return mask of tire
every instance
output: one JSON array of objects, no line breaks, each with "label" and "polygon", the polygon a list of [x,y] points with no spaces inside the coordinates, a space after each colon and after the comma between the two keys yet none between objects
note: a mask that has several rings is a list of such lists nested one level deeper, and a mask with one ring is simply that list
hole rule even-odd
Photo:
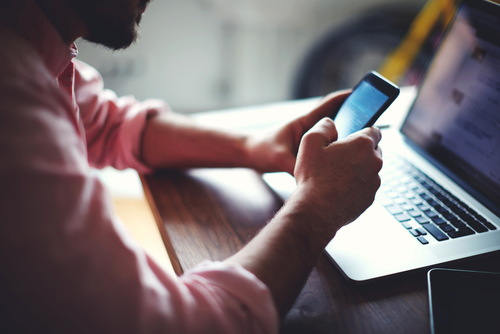
[{"label": "tire", "polygon": [[[372,70],[376,70],[382,63],[387,55],[397,46],[407,33],[411,23],[418,12],[420,8],[409,8],[388,7],[379,9],[374,12],[362,14],[340,27],[329,32],[314,45],[300,66],[296,75],[292,92],[292,99],[299,99],[325,95],[336,90],[353,87],[363,75]],[[416,84],[432,53],[433,48],[426,43],[415,60],[411,68],[398,84],[402,85]]]}]

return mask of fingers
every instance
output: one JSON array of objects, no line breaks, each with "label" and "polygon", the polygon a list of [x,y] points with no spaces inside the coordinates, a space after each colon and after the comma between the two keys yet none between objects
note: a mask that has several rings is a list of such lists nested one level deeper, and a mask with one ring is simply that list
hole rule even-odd
[{"label": "fingers", "polygon": [[296,157],[293,155],[287,152],[287,154],[282,155],[280,163],[283,167],[283,171],[287,172],[292,175],[293,175],[296,162]]},{"label": "fingers", "polygon": [[382,137],[381,132],[378,128],[370,127],[371,128],[366,128],[352,134],[337,143],[351,143],[348,145],[356,145],[351,147],[357,147],[358,150],[362,148],[368,150],[366,151],[374,152],[377,157],[382,158],[382,151],[378,145]]},{"label": "fingers", "polygon": [[325,147],[331,143],[337,140],[338,134],[334,122],[329,118],[325,117],[315,124],[304,136],[303,140],[305,145],[309,145],[311,142],[313,145]]},{"label": "fingers", "polygon": [[353,140],[358,140],[359,143],[360,139],[363,143],[361,143],[369,152],[373,152],[378,160],[380,160],[380,168],[377,170],[380,170],[382,162],[382,151],[378,145],[382,137],[381,132],[378,128],[370,127],[371,128],[366,128],[348,137]]},{"label": "fingers", "polygon": [[330,94],[325,97],[321,100],[319,105],[312,111],[306,115],[301,118],[303,129],[304,127],[304,132],[311,128],[313,126],[320,120],[325,117],[335,116],[338,110],[345,100],[350,94],[352,90],[342,90]]},{"label": "fingers", "polygon": [[335,118],[336,114],[340,107],[351,93],[352,93],[352,89],[347,89],[345,90],[340,90],[329,94],[320,101],[320,105],[313,111],[324,117],[328,117]]},{"label": "fingers", "polygon": [[[334,122],[328,118],[324,118],[316,123],[303,137],[300,143],[297,156],[297,162],[302,161],[302,165],[307,167],[300,167],[298,162],[295,166],[293,175],[297,177],[297,168],[304,170],[311,168],[306,166],[316,161],[318,156],[322,156],[324,149],[337,139],[337,131]],[[299,179],[297,179],[298,183]]]},{"label": "fingers", "polygon": [[328,118],[324,118],[310,129],[305,135],[300,145],[295,172],[298,188],[298,195],[312,207],[318,207],[320,212],[327,217],[326,222],[339,221],[341,225],[351,222],[363,212],[373,201],[376,192],[380,185],[380,178],[378,174],[382,166],[381,151],[378,145],[381,139],[381,133],[379,129],[373,128],[366,128],[338,142],[334,121]]},{"label": "fingers", "polygon": [[378,174],[383,165],[382,152],[378,144],[381,139],[381,131],[377,128],[372,127],[363,129],[351,135],[344,139],[333,144],[331,146],[341,145],[348,148],[350,154],[354,159],[353,161],[363,162],[363,163],[367,169],[361,176],[362,179],[366,181],[370,180],[372,176]]},{"label": "fingers", "polygon": [[363,129],[356,133],[363,136],[363,135],[368,136],[371,140],[372,138],[373,145],[373,149],[378,149],[378,145],[382,137],[381,130],[375,127],[369,127]]}]

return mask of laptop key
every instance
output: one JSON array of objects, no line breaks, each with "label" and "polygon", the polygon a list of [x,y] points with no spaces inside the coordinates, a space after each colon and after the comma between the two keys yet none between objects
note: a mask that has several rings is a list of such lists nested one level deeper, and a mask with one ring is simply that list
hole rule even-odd
[{"label": "laptop key", "polygon": [[425,190],[421,189],[422,188],[418,188],[416,189],[412,189],[414,190],[416,194],[420,195],[425,194]]},{"label": "laptop key", "polygon": [[454,232],[455,230],[456,229],[452,226],[448,224],[444,224],[439,226],[443,231],[447,233]]},{"label": "laptop key", "polygon": [[398,197],[397,198],[393,198],[394,203],[402,205],[402,204],[406,204],[406,200],[404,198]]},{"label": "laptop key", "polygon": [[388,212],[393,215],[400,214],[403,212],[398,206],[394,205],[390,205],[385,207]]},{"label": "laptop key", "polygon": [[[475,218],[490,230],[496,230],[497,228],[497,227],[487,220],[482,216],[476,212],[474,210],[473,214]],[[471,211],[473,211],[472,209]]]},{"label": "laptop key", "polygon": [[411,216],[412,217],[420,217],[421,215],[422,214],[418,211],[414,209],[407,211],[407,214]]},{"label": "laptop key", "polygon": [[448,235],[452,238],[456,238],[471,235],[475,234],[475,232],[471,229],[467,227],[462,227],[464,228],[460,228],[456,231],[449,232]]},{"label": "laptop key", "polygon": [[430,191],[432,188],[433,190],[433,186],[426,182],[424,183],[425,182],[420,183],[422,184],[422,186]]},{"label": "laptop key", "polygon": [[416,238],[420,243],[424,245],[429,244],[429,242],[422,236],[420,236]]},{"label": "laptop key", "polygon": [[446,221],[440,217],[435,217],[433,218],[432,219],[432,220],[435,224],[440,225],[447,224],[447,221]]},{"label": "laptop key", "polygon": [[422,225],[436,240],[441,241],[448,240],[449,238],[439,229],[434,225],[432,224],[425,224],[423,225]]},{"label": "laptop key", "polygon": [[428,204],[431,206],[435,208],[442,206],[439,203],[433,199],[431,200],[430,201],[429,199]]},{"label": "laptop key", "polygon": [[378,193],[376,198],[379,203],[383,206],[385,206],[393,204],[392,200],[386,196],[381,192]]},{"label": "laptop key", "polygon": [[416,217],[415,220],[420,224],[426,224],[430,223],[430,220],[423,216],[419,216],[421,217]]},{"label": "laptop key", "polygon": [[454,226],[459,229],[463,227],[466,227],[466,224],[457,218],[455,218],[448,221]]},{"label": "laptop key", "polygon": [[439,195],[440,195],[440,191],[438,189],[432,188],[433,189],[429,189],[429,190],[432,194],[436,196]]},{"label": "laptop key", "polygon": [[427,194],[425,193],[423,194],[421,194],[420,197],[424,200],[428,202],[431,201],[433,201],[433,198]]},{"label": "laptop key", "polygon": [[403,222],[407,221],[411,219],[411,217],[404,213],[400,213],[402,214],[398,214],[394,215],[395,219],[399,221],[399,222]]},{"label": "laptop key", "polygon": [[415,237],[421,236],[420,235],[419,231],[414,229],[410,229],[409,232]]},{"label": "laptop key", "polygon": [[395,192],[391,191],[389,192],[387,192],[386,195],[388,198],[395,198],[399,197],[399,194]]},{"label": "laptop key", "polygon": [[407,192],[407,188],[404,186],[399,186],[394,189],[394,190],[399,193],[405,193]]},{"label": "laptop key", "polygon": [[423,228],[417,228],[416,231],[417,231],[421,234],[419,235],[427,235],[427,231]]},{"label": "laptop key", "polygon": [[442,213],[442,215],[445,219],[450,220],[457,219],[455,215],[454,215],[450,212],[446,212],[448,213]]},{"label": "laptop key", "polygon": [[427,205],[423,203],[422,204],[418,204],[417,207],[419,209],[422,211],[425,211],[430,209],[431,208]]},{"label": "laptop key", "polygon": [[406,175],[404,176],[400,179],[401,184],[408,185],[413,185],[412,181],[409,176]]},{"label": "laptop key", "polygon": [[431,210],[426,210],[425,212],[424,210],[424,213],[427,217],[432,218],[439,216],[435,212]]},{"label": "laptop key", "polygon": [[457,215],[465,221],[472,220],[474,220],[474,217],[473,217],[466,212],[463,212]]},{"label": "laptop key", "polygon": [[447,209],[442,206],[438,204],[437,206],[433,206],[436,211],[442,214],[449,213],[450,213]]},{"label": "laptop key", "polygon": [[485,220],[486,221],[482,222],[484,226],[485,225],[488,229],[492,230],[496,230],[497,228],[491,223]]},{"label": "laptop key", "polygon": [[402,204],[400,206],[402,210],[407,211],[411,210],[415,207],[413,205],[406,203]]},{"label": "laptop key", "polygon": [[447,200],[447,197],[441,193],[437,194],[436,195],[436,199],[437,197],[440,201],[444,202],[443,201]]},{"label": "laptop key", "polygon": [[467,222],[468,225],[477,232],[480,233],[487,232],[488,230],[487,228],[478,221],[474,220],[474,221]]},{"label": "laptop key", "polygon": [[418,205],[422,204],[422,200],[418,198],[413,198],[410,200],[414,205]]},{"label": "laptop key", "polygon": [[452,206],[452,211],[457,215],[461,217],[464,216],[464,217],[466,216],[470,216],[461,208],[456,206]]},{"label": "laptop key", "polygon": [[408,199],[415,199],[415,195],[412,193],[408,192],[403,195],[403,196]]},{"label": "laptop key", "polygon": [[413,228],[412,227],[407,221],[403,221],[402,223],[401,221],[401,225],[407,229],[409,230]]}]

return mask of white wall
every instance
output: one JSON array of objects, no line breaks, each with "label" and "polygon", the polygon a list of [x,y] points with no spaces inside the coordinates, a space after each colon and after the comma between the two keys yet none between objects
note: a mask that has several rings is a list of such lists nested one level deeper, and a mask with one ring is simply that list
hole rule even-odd
[{"label": "white wall", "polygon": [[[120,95],[132,94],[141,99],[152,97],[163,98],[177,111],[188,112],[278,101],[289,98],[293,78],[298,65],[311,44],[330,28],[347,20],[357,12],[391,0],[155,0],[150,5],[143,18],[139,42],[127,50],[113,53],[80,40],[78,58],[96,67],[104,77],[106,87],[113,89]],[[404,3],[420,2],[424,0],[399,0]]]}]

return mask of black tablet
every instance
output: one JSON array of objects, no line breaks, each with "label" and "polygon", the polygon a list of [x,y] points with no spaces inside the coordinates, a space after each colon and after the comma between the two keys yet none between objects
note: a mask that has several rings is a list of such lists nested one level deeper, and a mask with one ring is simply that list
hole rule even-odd
[{"label": "black tablet", "polygon": [[430,305],[431,329],[432,334],[459,334],[463,333],[500,334],[500,273],[494,273],[445,269],[433,269],[428,272],[428,284]]}]

